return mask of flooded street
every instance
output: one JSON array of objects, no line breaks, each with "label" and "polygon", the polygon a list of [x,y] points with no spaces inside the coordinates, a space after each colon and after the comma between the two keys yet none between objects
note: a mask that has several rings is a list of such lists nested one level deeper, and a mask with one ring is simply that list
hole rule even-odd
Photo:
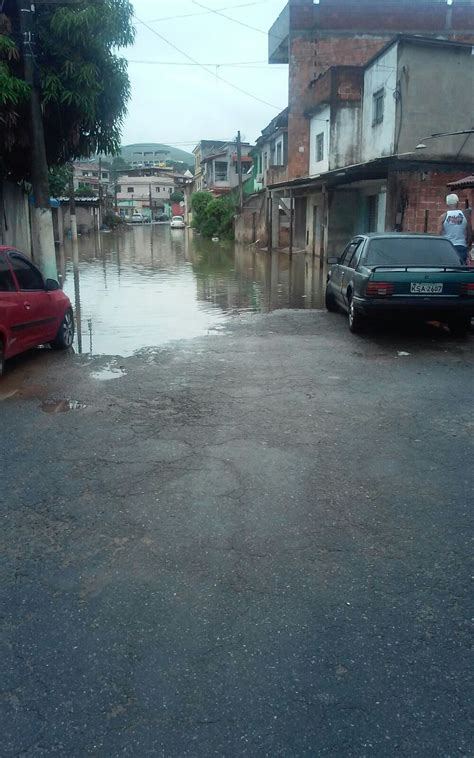
[{"label": "flooded street", "polygon": [[131,228],[115,233],[85,236],[79,239],[79,260],[78,275],[74,275],[71,242],[67,243],[60,257],[60,266],[64,281],[64,288],[75,308],[77,328],[75,349],[80,353],[130,355],[142,348],[161,346],[176,340],[193,338],[222,330],[230,319],[241,314],[264,312],[285,308],[322,308],[322,279],[318,259],[303,255],[295,255],[291,261],[286,254],[274,255],[229,243],[214,243],[203,239],[189,230],[171,230],[167,224]]}]

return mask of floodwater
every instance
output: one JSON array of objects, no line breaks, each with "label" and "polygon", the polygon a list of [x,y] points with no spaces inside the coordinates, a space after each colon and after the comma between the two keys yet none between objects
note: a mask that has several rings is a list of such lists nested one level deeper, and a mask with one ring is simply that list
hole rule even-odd
[{"label": "floodwater", "polygon": [[215,243],[203,239],[189,230],[171,230],[169,225],[143,225],[118,232],[86,236],[79,239],[79,259],[77,267],[73,266],[71,242],[67,243],[59,252],[59,263],[65,291],[74,305],[77,326],[75,348],[79,353],[118,355],[127,356],[142,348],[158,347],[177,340],[218,333],[236,316],[285,308],[322,308],[322,273],[318,259],[296,253],[290,261],[288,254],[271,254],[231,243]]}]

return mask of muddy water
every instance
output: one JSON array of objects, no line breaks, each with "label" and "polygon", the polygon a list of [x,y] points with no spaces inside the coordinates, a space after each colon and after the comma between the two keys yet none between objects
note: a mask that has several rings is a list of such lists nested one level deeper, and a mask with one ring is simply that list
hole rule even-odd
[{"label": "muddy water", "polygon": [[75,306],[77,326],[76,350],[83,353],[129,355],[141,348],[161,346],[178,339],[185,339],[222,331],[230,319],[240,314],[263,312],[284,308],[317,308],[322,306],[321,276],[318,259],[298,253],[290,262],[288,255],[269,254],[230,244],[208,242],[186,230],[171,230],[168,225],[145,225],[119,232],[82,237],[79,241],[79,264],[74,274],[71,244],[66,244],[60,256],[60,265],[64,280],[64,289]]}]

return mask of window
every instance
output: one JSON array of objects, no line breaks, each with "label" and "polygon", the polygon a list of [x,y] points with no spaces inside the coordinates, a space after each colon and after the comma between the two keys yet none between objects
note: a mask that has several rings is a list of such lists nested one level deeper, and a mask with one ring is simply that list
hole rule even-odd
[{"label": "window", "polygon": [[171,186],[169,189],[169,194],[172,194],[173,193],[173,189]]},{"label": "window", "polygon": [[158,185],[155,189],[156,193],[159,193],[160,192],[160,188]]},{"label": "window", "polygon": [[134,193],[134,187],[127,187],[127,193]]},{"label": "window", "polygon": [[361,242],[360,239],[350,243],[346,248],[341,259],[341,265],[346,266],[350,266],[352,260]]},{"label": "window", "polygon": [[373,121],[372,125],[374,126],[383,122],[384,114],[384,101],[385,93],[383,88],[374,93],[373,98]]},{"label": "window", "polygon": [[319,133],[316,137],[316,162],[320,162],[324,160],[324,133]]},{"label": "window", "polygon": [[228,181],[228,163],[223,161],[215,161],[215,181],[219,182]]},{"label": "window", "polygon": [[448,240],[411,237],[397,239],[380,237],[371,240],[364,256],[366,265],[409,266],[417,265],[426,266],[459,266],[459,259],[455,250]]},{"label": "window", "polygon": [[265,172],[268,167],[268,153],[265,151],[263,155],[263,169]]},{"label": "window", "polygon": [[367,227],[368,232],[373,232],[377,231],[378,200],[377,195],[372,195],[367,197],[368,218]]},{"label": "window", "polygon": [[8,265],[4,257],[0,255],[0,292],[12,292],[16,290],[15,285]]},{"label": "window", "polygon": [[276,146],[275,159],[275,165],[279,165],[278,166],[282,165],[282,145],[281,141],[279,142],[278,142]]},{"label": "window", "polygon": [[17,279],[20,290],[44,290],[44,284],[42,276],[38,270],[35,267],[22,257],[15,254],[11,254],[10,257],[11,264]]},{"label": "window", "polygon": [[108,172],[102,172],[102,179],[108,179]]}]

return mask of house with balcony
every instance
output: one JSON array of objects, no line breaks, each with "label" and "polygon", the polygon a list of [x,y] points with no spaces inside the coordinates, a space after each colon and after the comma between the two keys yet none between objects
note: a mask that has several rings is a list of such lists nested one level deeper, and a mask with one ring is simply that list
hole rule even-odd
[{"label": "house with balcony", "polygon": [[110,173],[108,168],[103,168],[98,162],[82,161],[78,161],[73,164],[73,181],[75,190],[86,190],[90,191],[91,195],[99,196],[99,186],[101,186],[105,195],[110,183]]},{"label": "house with balcony", "polygon": [[279,113],[262,131],[251,153],[254,163],[255,189],[260,190],[265,188],[270,184],[287,180],[288,148],[288,108]]},{"label": "house with balcony", "polygon": [[[201,141],[193,151],[196,159],[194,181],[194,191],[208,191],[217,196],[228,194],[239,186],[239,174],[236,142],[223,142]],[[246,175],[252,166],[253,161],[251,155],[252,146],[248,143],[241,143],[241,152],[242,174]]]}]

